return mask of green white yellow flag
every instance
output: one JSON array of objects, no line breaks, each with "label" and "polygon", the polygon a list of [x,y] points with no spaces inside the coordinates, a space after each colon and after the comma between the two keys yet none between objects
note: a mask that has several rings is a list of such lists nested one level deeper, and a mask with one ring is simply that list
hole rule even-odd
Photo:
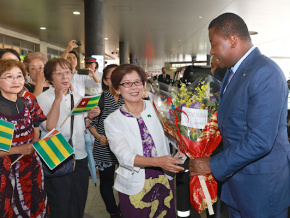
[{"label": "green white yellow flag", "polygon": [[37,142],[33,143],[33,146],[38,153],[42,158],[49,168],[52,170],[61,163],[67,158],[74,153],[74,151],[70,144],[69,144],[60,132],[54,129],[52,131],[48,133],[45,137]]},{"label": "green white yellow flag", "polygon": [[76,107],[73,109],[71,114],[73,115],[85,112],[87,112],[96,107],[100,98],[100,95],[96,95],[98,96],[86,96],[81,99],[78,103]]},{"label": "green white yellow flag", "polygon": [[2,120],[0,120],[0,150],[1,150],[9,152],[11,147],[13,137],[14,129],[15,125],[9,122]]}]

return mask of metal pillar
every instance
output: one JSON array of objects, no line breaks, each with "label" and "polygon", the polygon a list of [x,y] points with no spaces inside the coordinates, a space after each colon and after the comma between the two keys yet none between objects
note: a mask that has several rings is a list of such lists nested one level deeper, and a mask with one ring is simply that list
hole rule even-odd
[{"label": "metal pillar", "polygon": [[105,32],[104,31],[104,18],[105,20],[104,11],[104,1],[102,0],[84,0],[85,22],[85,56],[98,55],[104,55],[104,36]]},{"label": "metal pillar", "polygon": [[119,42],[119,52],[120,60],[120,64],[125,64],[129,63],[129,47],[128,42]]}]

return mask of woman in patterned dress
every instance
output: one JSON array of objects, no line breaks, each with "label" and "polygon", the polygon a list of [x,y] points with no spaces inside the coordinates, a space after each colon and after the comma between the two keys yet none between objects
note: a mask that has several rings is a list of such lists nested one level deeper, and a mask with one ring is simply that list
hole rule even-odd
[{"label": "woman in patterned dress", "polygon": [[111,77],[112,84],[117,93],[121,94],[126,104],[108,116],[104,123],[106,132],[112,152],[116,155],[120,165],[116,171],[117,175],[114,188],[119,191],[119,200],[122,217],[127,218],[136,217],[140,218],[157,217],[176,217],[174,198],[174,182],[169,172],[176,173],[185,169],[175,164],[182,164],[177,160],[170,156],[168,141],[164,133],[164,131],[152,104],[148,101],[142,100],[142,94],[146,87],[146,75],[143,69],[134,65],[124,64],[115,69]]},{"label": "woman in patterned dress", "polygon": [[[42,166],[41,160],[35,151],[32,145],[32,141],[35,127],[39,126],[39,123],[46,119],[39,106],[36,102],[28,99],[19,98],[17,94],[22,90],[25,80],[25,71],[22,63],[14,60],[0,60],[0,119],[15,124],[12,144],[9,152],[4,151],[0,151],[0,173],[1,177],[0,196],[0,217],[21,217],[25,218],[32,217],[49,217],[49,213],[46,194],[44,190],[44,184]],[[16,161],[21,155],[25,155],[17,161]],[[15,160],[16,162],[12,165]]]}]

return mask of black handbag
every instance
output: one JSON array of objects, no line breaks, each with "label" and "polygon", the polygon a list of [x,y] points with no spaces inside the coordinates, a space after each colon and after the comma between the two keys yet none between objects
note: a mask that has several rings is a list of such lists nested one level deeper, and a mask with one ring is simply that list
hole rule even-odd
[{"label": "black handbag", "polygon": [[[75,163],[74,154],[73,154],[65,160],[59,165],[52,170],[50,170],[44,162],[43,166],[44,176],[47,177],[56,177],[66,175],[73,172],[75,168]],[[74,116],[71,116],[71,136],[68,142],[72,147],[74,147],[72,142],[73,128],[74,120]],[[74,101],[72,93],[71,95],[71,110],[73,110],[74,106]]]}]

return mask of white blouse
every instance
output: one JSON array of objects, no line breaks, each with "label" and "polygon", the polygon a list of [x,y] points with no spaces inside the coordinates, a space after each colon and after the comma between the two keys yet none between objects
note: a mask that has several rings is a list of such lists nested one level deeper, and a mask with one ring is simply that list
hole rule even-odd
[{"label": "white blouse", "polygon": [[[75,159],[83,159],[87,157],[87,153],[85,147],[84,132],[85,128],[84,119],[85,115],[83,113],[81,114],[74,115],[74,121],[72,141],[74,146],[75,154]],[[60,128],[60,126],[71,112],[71,98],[70,94],[66,94],[68,95],[63,95],[63,99],[60,105],[60,110],[59,119],[57,124],[56,129],[61,132],[64,137],[67,141],[70,139],[70,121],[71,121],[70,117],[65,121],[64,125]],[[46,116],[48,114],[52,106],[53,102],[55,98],[55,90],[51,85],[50,88],[44,92],[37,96],[37,101]],[[40,124],[42,133],[41,134],[41,138],[49,132],[46,129],[46,120]],[[75,107],[77,103],[80,99],[82,97],[76,92],[72,92],[74,100]]]}]

